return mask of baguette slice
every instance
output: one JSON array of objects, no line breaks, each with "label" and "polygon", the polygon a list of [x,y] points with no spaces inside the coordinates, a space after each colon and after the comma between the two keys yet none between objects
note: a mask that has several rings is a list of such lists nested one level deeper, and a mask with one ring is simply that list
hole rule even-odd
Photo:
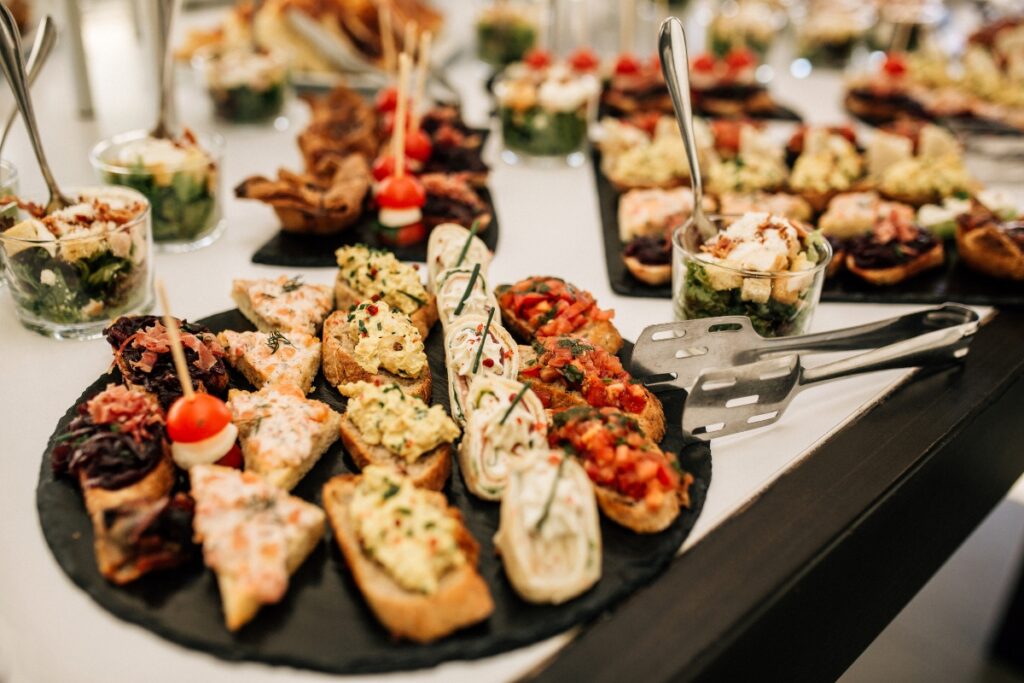
[{"label": "baguette slice", "polygon": [[223,331],[218,336],[218,340],[225,349],[228,363],[241,372],[254,387],[259,388],[267,384],[284,383],[297,386],[309,394],[321,362],[321,344],[319,339],[307,333],[296,332],[283,334],[277,333]]},{"label": "baguette slice", "polygon": [[[420,306],[408,316],[425,341],[428,336],[430,330],[438,320],[438,316],[434,294],[427,294],[424,304]],[[352,288],[339,275],[335,285],[335,298],[337,311],[347,313],[351,308],[368,299],[368,298]]]},{"label": "baguette slice", "polygon": [[939,267],[944,263],[944,250],[942,242],[938,242],[926,252],[903,264],[887,268],[862,268],[857,265],[853,254],[847,254],[845,264],[847,269],[852,273],[872,284],[882,286],[896,284],[927,270]]},{"label": "baguette slice", "polygon": [[598,505],[603,513],[610,519],[620,525],[639,533],[647,534],[659,532],[670,526],[680,513],[680,496],[668,495],[664,496],[662,505],[655,509],[649,508],[644,501],[637,501],[608,488],[594,484],[594,490]]},{"label": "baguette slice", "polygon": [[438,491],[442,490],[451,473],[452,446],[448,443],[442,444],[417,458],[413,463],[409,463],[382,445],[369,444],[364,439],[356,426],[349,417],[343,415],[340,427],[341,439],[346,449],[352,456],[357,466],[362,469],[370,465],[378,465],[390,467],[411,478],[414,484],[418,487]]},{"label": "baguette slice", "polygon": [[623,256],[625,266],[632,276],[644,283],[654,286],[662,285],[671,282],[672,273],[670,264],[647,265],[642,262],[636,257],[632,256]]},{"label": "baguette slice", "polygon": [[[447,513],[459,522],[457,542],[467,558],[462,566],[448,572],[442,577],[437,592],[427,595],[407,590],[397,583],[386,570],[364,552],[359,539],[356,525],[350,511],[359,475],[341,475],[328,480],[323,489],[323,502],[335,537],[357,584],[377,618],[392,635],[423,643],[432,641],[485,619],[493,612],[494,605],[486,584],[476,569],[479,547],[463,524],[459,511],[452,506]],[[444,497],[440,493],[428,492],[435,496]]]},{"label": "baguette slice", "polygon": [[238,430],[246,471],[258,474],[271,485],[287,491],[292,489],[308,472],[338,437],[341,416],[325,403],[307,398],[301,389],[292,385],[266,385],[257,392],[234,390],[229,391],[228,405]]},{"label": "baguette slice", "polygon": [[996,223],[968,229],[963,225],[958,226],[956,233],[956,241],[959,255],[970,268],[995,278],[1011,280],[1024,281],[1024,248],[1011,237],[1006,229]]},{"label": "baguette slice", "polygon": [[346,331],[347,324],[347,313],[336,311],[324,322],[322,352],[322,368],[325,379],[333,386],[364,381],[376,384],[398,384],[407,395],[417,396],[429,404],[432,394],[432,381],[429,366],[426,362],[419,376],[411,378],[401,376],[390,372],[381,367],[376,374],[368,372],[360,366],[354,355],[355,345]]},{"label": "baguette slice", "polygon": [[232,297],[242,314],[262,332],[303,332],[309,334],[316,334],[325,318],[333,308],[334,299],[329,285],[303,284],[298,277],[290,279],[284,275],[274,279],[253,280],[235,279],[232,286]]}]

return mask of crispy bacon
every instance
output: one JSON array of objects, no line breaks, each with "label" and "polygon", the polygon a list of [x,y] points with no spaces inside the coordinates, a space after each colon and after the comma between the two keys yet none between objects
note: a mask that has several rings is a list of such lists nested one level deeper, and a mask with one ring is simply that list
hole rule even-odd
[{"label": "crispy bacon", "polygon": [[163,423],[162,410],[152,395],[120,385],[109,384],[105,390],[91,399],[86,405],[86,410],[93,423],[105,425],[117,425],[119,431],[130,434],[138,443],[152,437],[149,427]]}]

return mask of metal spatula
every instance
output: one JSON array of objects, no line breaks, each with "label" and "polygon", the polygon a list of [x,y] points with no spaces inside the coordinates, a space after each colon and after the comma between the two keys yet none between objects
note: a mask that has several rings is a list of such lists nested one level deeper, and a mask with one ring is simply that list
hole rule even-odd
[{"label": "metal spatula", "polygon": [[680,321],[646,327],[638,338],[632,356],[632,374],[654,390],[673,388],[689,389],[704,369],[727,368],[783,354],[860,350],[876,348],[928,332],[977,322],[980,318],[973,310],[956,304],[948,304],[868,324],[821,333],[785,338],[764,338],[755,331],[746,316],[731,316]]},{"label": "metal spatula", "polygon": [[798,354],[750,363],[730,368],[708,369],[702,372],[688,394],[683,413],[682,422],[683,430],[703,439],[717,438],[769,425],[779,420],[795,396],[810,386],[878,370],[948,364],[960,361],[967,355],[969,344],[978,327],[977,321],[930,332],[819,367],[805,369]]}]

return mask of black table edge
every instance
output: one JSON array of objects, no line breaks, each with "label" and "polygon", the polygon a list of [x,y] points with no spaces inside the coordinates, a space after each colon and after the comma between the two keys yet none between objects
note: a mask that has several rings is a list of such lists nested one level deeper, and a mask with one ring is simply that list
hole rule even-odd
[{"label": "black table edge", "polygon": [[676,561],[661,579],[638,592],[611,614],[590,626],[531,677],[537,680],[744,680],[752,677],[793,680],[824,680],[837,678],[1000,501],[1024,469],[1024,423],[1018,408],[1024,401],[1024,314],[1002,312],[980,330],[963,368],[923,371],[832,437]]}]

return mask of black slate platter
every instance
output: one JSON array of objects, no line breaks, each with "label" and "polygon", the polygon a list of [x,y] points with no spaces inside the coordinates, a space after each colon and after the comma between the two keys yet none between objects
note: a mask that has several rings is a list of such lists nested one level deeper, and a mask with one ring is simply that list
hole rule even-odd
[{"label": "black slate platter", "polygon": [[[126,587],[111,586],[97,572],[92,547],[92,533],[79,492],[69,480],[54,480],[48,459],[55,438],[72,418],[73,408],[61,419],[43,457],[37,491],[37,504],[43,533],[59,565],[72,580],[108,611],[174,642],[230,660],[251,660],[338,673],[384,672],[427,667],[449,660],[482,658],[532,643],[594,620],[638,588],[651,582],[667,565],[692,528],[704,503],[712,472],[709,445],[683,435],[679,427],[683,396],[681,392],[663,396],[669,424],[664,448],[680,453],[681,465],[696,478],[691,490],[692,509],[685,511],[667,531],[642,537],[602,519],[604,552],[602,580],[587,593],[561,606],[534,606],[519,599],[506,580],[492,541],[498,522],[498,505],[469,496],[457,467],[445,493],[459,507],[473,536],[481,543],[480,570],[492,593],[496,609],[488,621],[427,646],[395,641],[373,618],[351,577],[330,533],[292,578],[288,593],[280,603],[262,608],[253,621],[233,635],[224,628],[216,582],[198,559],[185,567],[150,575]],[[355,470],[339,442],[333,446],[292,493],[319,504],[322,486],[331,476]],[[434,403],[448,404],[441,336],[437,331],[428,339],[427,350],[434,378]],[[236,310],[200,320],[214,330],[253,328]],[[319,376],[313,396],[341,410],[340,396]],[[92,396],[117,377],[105,374],[85,391],[79,401]],[[245,389],[245,381],[233,375],[232,384]]]},{"label": "black slate platter", "polygon": [[[400,261],[426,262],[426,240],[407,247],[397,247],[384,244],[379,239],[375,229],[376,217],[374,211],[367,211],[359,222],[338,234],[325,236],[308,236],[280,231],[258,249],[252,256],[252,263],[268,265],[303,268],[336,267],[335,250],[346,245],[358,243],[392,251]],[[487,228],[479,236],[491,251],[495,251],[498,241],[499,226],[493,202],[488,188],[477,189],[480,198],[490,207],[492,219]]]}]

